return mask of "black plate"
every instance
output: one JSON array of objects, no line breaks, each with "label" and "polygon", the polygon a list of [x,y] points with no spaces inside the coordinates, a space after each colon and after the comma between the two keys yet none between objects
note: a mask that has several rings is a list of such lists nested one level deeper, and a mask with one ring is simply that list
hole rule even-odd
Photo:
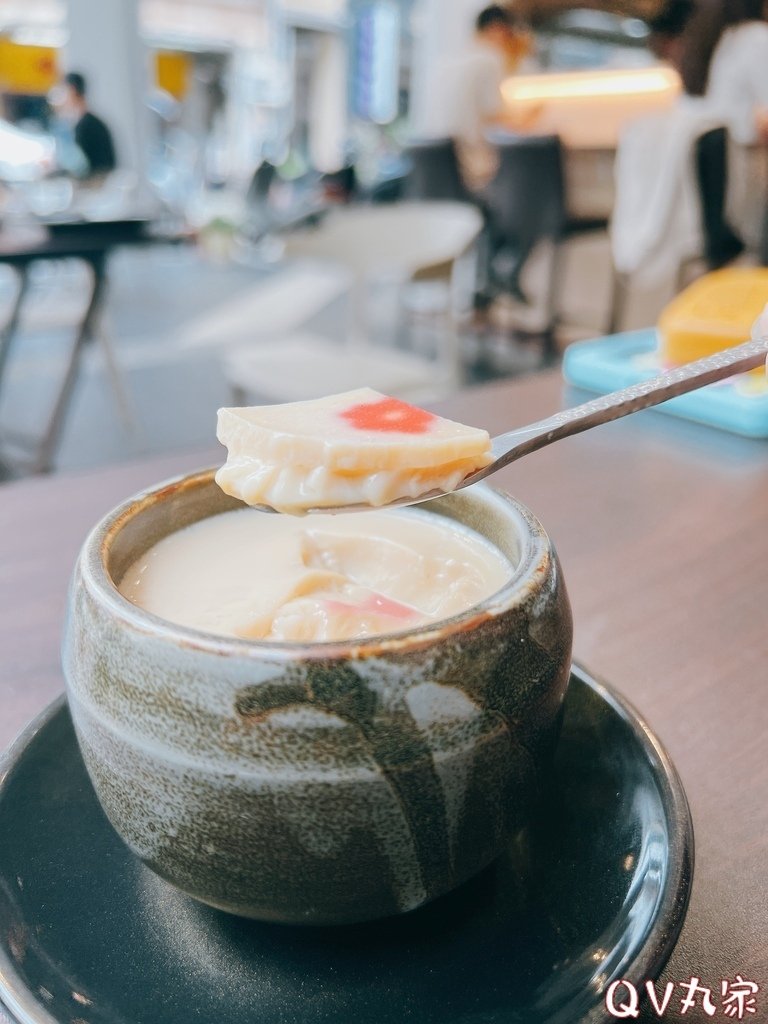
[{"label": "black plate", "polygon": [[568,1024],[605,1019],[602,992],[611,979],[643,980],[657,977],[674,944],[686,913],[692,874],[694,834],[682,783],[657,739],[622,698],[574,668],[551,789],[539,817],[496,864],[452,894],[409,915],[363,926],[311,929],[247,922],[195,903],[156,877],[128,852],[102,815],[81,761],[66,705],[59,699],[23,735],[6,758],[0,778],[0,996],[22,1024],[331,1024],[518,1024]]}]

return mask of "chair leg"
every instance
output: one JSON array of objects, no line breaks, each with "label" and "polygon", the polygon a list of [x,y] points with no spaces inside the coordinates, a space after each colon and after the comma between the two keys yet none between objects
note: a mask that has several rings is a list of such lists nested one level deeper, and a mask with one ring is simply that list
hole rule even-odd
[{"label": "chair leg", "polygon": [[556,331],[559,320],[559,297],[563,271],[564,259],[563,244],[555,239],[552,244],[552,248],[545,301],[545,308],[546,322],[543,334],[542,353],[542,363],[545,367],[557,361],[559,354],[556,336]]},{"label": "chair leg", "polygon": [[491,304],[494,297],[493,290],[491,266],[493,258],[494,243],[489,225],[486,223],[476,243],[476,255],[473,306],[476,311],[485,311]]},{"label": "chair leg", "polygon": [[4,369],[18,327],[25,298],[29,285],[29,267],[21,264],[16,270],[18,278],[18,284],[10,315],[5,325],[0,330],[0,385],[2,382]]},{"label": "chair leg", "polygon": [[449,306],[444,319],[445,323],[444,336],[437,355],[437,365],[441,369],[446,388],[452,393],[460,387],[462,376],[461,349],[461,342],[457,320],[452,307]]},{"label": "chair leg", "polygon": [[620,273],[614,268],[612,275],[611,293],[608,320],[606,328],[606,335],[612,335],[618,333],[623,322],[624,318],[629,289],[629,275]]},{"label": "chair leg", "polygon": [[71,349],[63,381],[61,385],[46,429],[39,443],[31,469],[33,473],[49,473],[53,468],[54,460],[78,377],[83,350],[92,337],[101,315],[105,296],[106,282],[105,258],[101,255],[88,259],[92,273],[92,287],[90,297]]},{"label": "chair leg", "polygon": [[563,244],[558,241],[554,241],[552,251],[548,287],[546,298],[547,328],[554,330],[559,320],[559,298],[564,269],[564,257]]},{"label": "chair leg", "polygon": [[675,278],[674,289],[674,294],[677,295],[684,288],[690,264],[690,262],[682,259],[678,266]]},{"label": "chair leg", "polygon": [[119,416],[123,424],[129,432],[136,433],[138,428],[138,422],[126,385],[125,380],[117,359],[113,343],[113,339],[106,314],[101,317],[98,328],[97,339],[101,347],[104,358],[107,373],[115,398]]}]

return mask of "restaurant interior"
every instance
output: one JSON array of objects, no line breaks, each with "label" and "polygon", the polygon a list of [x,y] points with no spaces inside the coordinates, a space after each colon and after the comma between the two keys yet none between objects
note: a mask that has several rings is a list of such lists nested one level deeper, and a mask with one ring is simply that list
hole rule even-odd
[{"label": "restaurant interior", "polygon": [[[215,409],[235,398],[264,403],[312,397],[365,384],[409,400],[432,401],[483,381],[531,374],[560,361],[573,342],[655,327],[666,306],[694,277],[721,265],[758,266],[766,259],[766,151],[760,137],[729,142],[725,214],[739,240],[734,252],[712,253],[699,209],[694,230],[679,220],[674,184],[657,196],[638,194],[618,144],[628,124],[677,108],[683,91],[677,70],[654,53],[651,31],[661,0],[593,8],[544,2],[514,8],[519,44],[508,53],[501,103],[525,129],[494,128],[500,162],[485,195],[467,188],[444,109],[472,45],[477,3],[395,0],[266,0],[262,2],[127,0],[109,6],[83,0],[6,0],[0,7],[0,222],[2,464],[5,477],[89,466],[206,442]],[[86,175],[58,96],[67,71],[86,77],[88,107],[109,126],[117,154],[116,166],[103,175]],[[650,219],[675,266],[653,255],[637,267],[638,210],[656,198],[665,211]],[[556,148],[528,155],[537,138]],[[684,179],[687,166],[665,176]]]},{"label": "restaurant interior", "polygon": [[[0,1024],[597,1024],[611,1020],[768,1020],[768,700],[768,5],[756,0],[123,0],[0,0]],[[212,524],[223,529],[206,550],[178,548],[168,588],[178,606],[207,605],[199,623],[143,603],[145,572],[163,570],[162,546]],[[302,574],[292,591],[280,560],[290,530]],[[420,543],[375,526],[388,516],[424,530]],[[241,593],[218,590],[222,565],[239,574]],[[420,507],[357,515],[389,501]],[[333,636],[328,623],[360,624],[360,631]],[[419,586],[434,612],[419,618]]]}]

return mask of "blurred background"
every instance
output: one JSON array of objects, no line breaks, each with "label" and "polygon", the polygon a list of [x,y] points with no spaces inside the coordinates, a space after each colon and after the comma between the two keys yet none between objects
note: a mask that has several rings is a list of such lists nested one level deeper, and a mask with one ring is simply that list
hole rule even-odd
[{"label": "blurred background", "polygon": [[302,399],[365,385],[418,402],[432,402],[462,387],[546,369],[576,340],[653,325],[669,300],[699,273],[726,265],[766,263],[768,28],[760,5],[696,0],[647,0],[607,5],[525,0],[492,8],[465,0],[0,0],[0,477],[99,465],[152,452],[212,444],[217,406]]}]

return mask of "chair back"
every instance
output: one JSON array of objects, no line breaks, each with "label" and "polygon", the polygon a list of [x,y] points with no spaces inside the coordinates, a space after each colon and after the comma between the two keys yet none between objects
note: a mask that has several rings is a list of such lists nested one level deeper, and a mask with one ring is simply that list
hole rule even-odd
[{"label": "chair back", "polygon": [[407,147],[404,154],[408,165],[404,191],[406,198],[421,200],[440,200],[471,201],[471,197],[462,180],[455,145],[451,137],[441,139],[413,140]]},{"label": "chair back", "polygon": [[286,237],[286,255],[290,257],[333,262],[347,267],[358,278],[381,273],[408,277],[426,268],[458,259],[474,242],[482,227],[482,217],[477,209],[465,203],[430,201],[426,202],[399,202],[384,206],[351,206],[332,210],[315,229],[293,232]]},{"label": "chair back", "polygon": [[486,189],[485,194],[492,231],[494,235],[528,251],[541,239],[557,239],[564,231],[567,219],[565,197],[562,145],[558,135],[495,135],[490,138],[497,148],[499,161],[497,173]]}]

